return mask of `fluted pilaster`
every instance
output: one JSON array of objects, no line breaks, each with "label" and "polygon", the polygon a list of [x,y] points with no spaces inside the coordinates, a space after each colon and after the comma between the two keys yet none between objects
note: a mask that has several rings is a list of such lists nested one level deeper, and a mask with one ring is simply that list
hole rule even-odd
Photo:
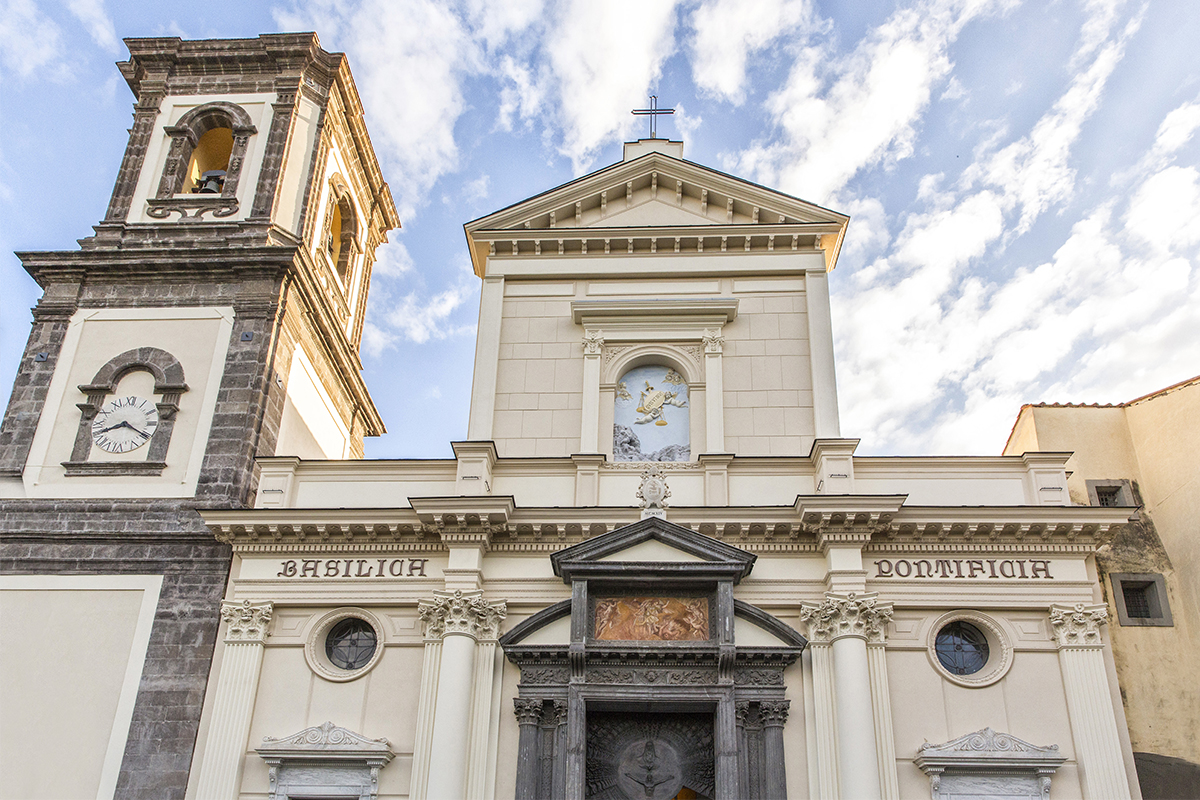
[{"label": "fluted pilaster", "polygon": [[273,603],[225,602],[221,606],[221,618],[226,627],[224,651],[209,721],[205,747],[197,784],[196,800],[227,800],[238,795],[241,770],[247,748],[250,725],[261,668],[264,646],[273,612]]},{"label": "fluted pilaster", "polygon": [[[833,702],[837,726],[837,743],[838,783],[842,797],[866,800],[882,800],[875,705],[879,689],[873,685],[867,648],[867,641],[882,641],[892,614],[892,604],[879,602],[876,593],[864,594],[827,592],[823,603],[802,603],[801,616],[808,625],[810,643],[830,643],[832,651]],[[815,669],[818,656],[815,650],[813,656]]]},{"label": "fluted pilaster", "polygon": [[1079,603],[1072,606],[1050,606],[1050,624],[1057,645],[1078,763],[1083,780],[1086,797],[1123,800],[1132,797],[1120,743],[1115,711],[1105,669],[1100,628],[1108,622],[1106,605],[1091,605]]}]

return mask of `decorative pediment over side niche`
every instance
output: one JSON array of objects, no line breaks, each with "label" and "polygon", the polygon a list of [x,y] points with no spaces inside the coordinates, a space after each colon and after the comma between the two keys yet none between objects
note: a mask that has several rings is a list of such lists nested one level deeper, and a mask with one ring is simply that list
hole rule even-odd
[{"label": "decorative pediment over side niche", "polygon": [[689,529],[658,518],[648,518],[558,552],[551,556],[554,572],[568,582],[574,577],[617,577],[634,569],[643,572],[662,572],[664,577],[694,577],[698,579],[723,579],[738,582],[750,572],[756,559],[755,555]]}]

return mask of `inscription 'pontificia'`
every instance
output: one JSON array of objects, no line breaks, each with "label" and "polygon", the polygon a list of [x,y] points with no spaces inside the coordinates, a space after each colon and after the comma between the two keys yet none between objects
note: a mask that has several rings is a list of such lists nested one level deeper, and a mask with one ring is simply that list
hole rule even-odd
[{"label": "inscription 'pontificia'", "polygon": [[276,577],[293,578],[391,578],[426,577],[426,565],[429,559],[394,558],[390,559],[371,558],[367,559],[355,558],[353,559],[291,559],[282,561]]},{"label": "inscription 'pontificia'", "polygon": [[975,579],[979,578],[996,579],[1005,578],[1053,580],[1049,560],[1033,559],[881,559],[873,562],[878,570],[874,578],[932,578]]}]

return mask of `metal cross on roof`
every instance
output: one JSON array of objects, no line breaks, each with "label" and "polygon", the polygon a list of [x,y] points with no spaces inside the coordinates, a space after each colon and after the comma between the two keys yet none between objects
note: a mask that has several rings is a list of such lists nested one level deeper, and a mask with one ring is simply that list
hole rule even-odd
[{"label": "metal cross on roof", "polygon": [[668,109],[659,109],[657,106],[658,99],[656,95],[650,95],[650,108],[646,109],[636,109],[631,112],[635,115],[644,115],[650,117],[650,138],[653,139],[657,138],[656,131],[656,120],[658,115],[672,115],[676,112],[674,108]]}]

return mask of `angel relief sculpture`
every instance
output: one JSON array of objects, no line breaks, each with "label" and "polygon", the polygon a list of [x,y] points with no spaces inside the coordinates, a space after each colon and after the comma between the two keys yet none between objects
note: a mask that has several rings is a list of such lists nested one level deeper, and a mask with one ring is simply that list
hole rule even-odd
[{"label": "angel relief sculpture", "polygon": [[598,599],[595,606],[595,639],[609,641],[695,641],[709,639],[709,610],[707,598],[625,597]]}]

